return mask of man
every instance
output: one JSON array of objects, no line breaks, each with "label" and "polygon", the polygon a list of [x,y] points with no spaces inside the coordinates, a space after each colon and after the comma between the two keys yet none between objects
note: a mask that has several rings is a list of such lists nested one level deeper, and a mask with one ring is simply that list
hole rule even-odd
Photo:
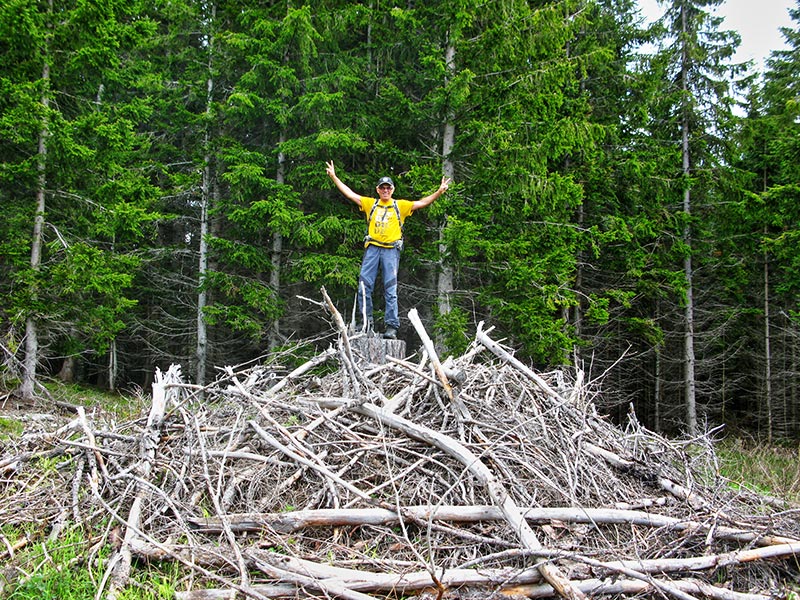
[{"label": "man", "polygon": [[391,177],[381,177],[376,187],[378,198],[370,198],[356,193],[340,180],[336,174],[333,161],[328,161],[326,171],[341,193],[357,205],[367,218],[367,232],[364,243],[365,250],[361,267],[357,297],[358,313],[366,316],[365,327],[371,327],[373,306],[372,295],[379,268],[382,272],[384,291],[386,328],[383,337],[387,339],[396,339],[400,323],[398,311],[397,288],[397,278],[403,241],[403,226],[406,218],[415,211],[428,206],[444,193],[449,188],[450,178],[442,177],[441,184],[435,192],[419,200],[413,201],[393,199],[394,185]]}]

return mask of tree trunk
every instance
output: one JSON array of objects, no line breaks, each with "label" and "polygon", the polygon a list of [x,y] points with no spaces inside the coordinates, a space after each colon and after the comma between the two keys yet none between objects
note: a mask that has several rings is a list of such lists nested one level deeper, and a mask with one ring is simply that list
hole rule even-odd
[{"label": "tree trunk", "polygon": [[662,358],[660,348],[656,347],[655,352],[655,362],[654,403],[653,429],[657,432],[661,432],[661,419],[662,389]]},{"label": "tree trunk", "polygon": [[798,386],[797,381],[797,377],[790,375],[798,372],[800,366],[798,363],[798,331],[797,326],[793,323],[789,323],[785,329],[788,335],[783,336],[788,339],[786,346],[791,349],[783,351],[789,355],[786,359],[790,370],[787,374],[785,369],[782,378],[782,395],[787,406],[787,418],[792,425],[790,431],[796,436],[798,429],[798,405],[797,392]]},{"label": "tree trunk", "polygon": [[[454,277],[452,265],[448,262],[447,253],[447,247],[443,240],[444,232],[447,225],[447,214],[442,219],[439,231],[439,269],[437,287],[437,296],[439,315],[448,315],[452,309],[451,302],[451,297],[454,290]],[[442,144],[443,166],[443,175],[452,179],[454,172],[454,166],[451,155],[455,140],[455,130],[454,115],[449,113],[445,121]],[[451,39],[447,46],[445,55],[447,72],[446,83],[455,75],[455,45]]]},{"label": "tree trunk", "polygon": [[375,336],[363,336],[361,337],[355,337],[350,340],[350,344],[353,352],[368,364],[381,365],[387,362],[386,358],[389,357],[402,359],[406,357],[406,343],[402,340],[391,340],[385,339]]},{"label": "tree trunk", "polygon": [[118,374],[118,367],[117,344],[116,339],[112,339],[110,344],[109,351],[108,376],[108,385],[110,391],[115,391],[117,386],[116,385]]},{"label": "tree trunk", "polygon": [[769,266],[769,259],[766,250],[764,256],[763,274],[764,280],[764,350],[765,357],[764,388],[764,404],[767,415],[767,439],[768,443],[772,443],[773,431],[772,388],[771,382],[772,378],[771,351],[770,315],[769,294],[770,289]]},{"label": "tree trunk", "polygon": [[[574,305],[572,312],[572,325],[574,329],[574,334],[575,342],[573,345],[573,364],[577,368],[583,369],[583,363],[581,351],[580,341],[582,334],[582,307],[580,298],[582,294],[583,278],[583,270],[582,266],[584,263],[581,250],[578,250],[574,283],[574,288],[578,293],[578,297]],[[578,206],[577,221],[578,227],[582,229],[585,221],[585,216],[583,202]],[[565,325],[569,324],[569,312],[567,308],[567,318],[565,318]],[[567,160],[567,170],[569,166],[569,160]]]},{"label": "tree trunk", "polygon": [[[200,386],[205,385],[208,356],[208,335],[204,312],[208,298],[205,283],[208,272],[208,245],[209,223],[209,209],[211,200],[211,172],[210,133],[206,130],[204,142],[205,146],[204,166],[202,182],[200,228],[198,279],[197,332],[196,361],[196,383]],[[207,80],[207,93],[206,112],[207,116],[211,116],[214,81],[210,74]],[[208,60],[208,73],[212,73],[213,49],[213,38],[209,37]],[[211,21],[215,18],[216,6],[211,5]]]},{"label": "tree trunk", "polygon": [[65,357],[58,375],[58,378],[65,383],[73,383],[75,380],[76,360],[74,355]]},{"label": "tree trunk", "polygon": [[209,201],[210,155],[205,155],[205,167],[203,173],[200,226],[198,284],[199,288],[197,310],[196,380],[197,385],[204,386],[207,366],[207,326],[204,316],[204,310],[207,304],[207,292],[205,288],[205,281],[208,270],[208,245],[207,241],[208,231],[208,207]]},{"label": "tree trunk", "polygon": [[[281,280],[281,262],[283,246],[283,237],[280,231],[274,231],[272,235],[271,262],[271,269],[269,281],[272,292],[278,297],[280,292]],[[270,351],[274,350],[281,344],[280,322],[277,317],[273,322],[268,333],[268,347]],[[280,184],[285,184],[285,156],[283,152],[279,150],[278,157],[278,162],[276,176],[276,181]],[[282,129],[279,139],[279,144],[281,147],[286,140],[286,133]]]},{"label": "tree trunk", "polygon": [[[772,382],[771,343],[770,320],[770,306],[769,302],[770,292],[769,261],[769,254],[764,250],[763,280],[764,286],[763,292],[764,294],[764,343],[765,365],[765,385],[764,390],[768,424],[768,442],[772,442]],[[762,192],[766,192],[768,188],[767,172],[766,167],[762,171]],[[789,415],[789,410],[784,410],[784,417],[788,419]],[[764,227],[764,235],[766,239],[768,232],[766,224]],[[793,418],[792,420],[787,422],[794,422]]]},{"label": "tree trunk", "polygon": [[[681,75],[684,97],[684,103],[682,119],[682,162],[684,181],[684,187],[683,208],[686,221],[683,231],[683,240],[686,247],[686,256],[684,260],[684,271],[686,283],[686,292],[684,316],[684,389],[687,432],[694,436],[697,432],[696,387],[695,372],[693,283],[691,214],[691,192],[689,181],[691,167],[689,141],[689,109],[686,105],[688,90],[688,48],[684,41],[682,52],[682,63],[683,67]],[[683,4],[681,8],[682,30],[685,35],[688,31],[688,20],[687,7]]]},{"label": "tree trunk", "polygon": [[[42,71],[43,90],[41,100],[44,110],[43,120],[38,142],[38,159],[37,166],[38,176],[36,196],[36,209],[32,239],[30,264],[33,271],[40,271],[43,237],[43,228],[46,203],[45,199],[46,179],[47,141],[49,133],[49,125],[47,113],[49,108],[50,76],[49,56],[45,56],[45,60]],[[25,355],[22,381],[17,393],[24,399],[32,399],[34,395],[34,389],[38,359],[38,329],[35,315],[31,311],[26,318],[25,335]],[[51,0],[48,5],[48,15],[53,14],[53,4]],[[34,289],[31,294],[33,302],[39,293]]]},{"label": "tree trunk", "polygon": [[[238,534],[270,530],[284,534],[320,527],[354,527],[391,525],[409,518],[430,522],[472,523],[498,521],[504,518],[502,511],[496,505],[454,505],[433,504],[404,506],[396,512],[382,507],[309,509],[269,513],[236,513],[219,516],[188,516],[187,521],[202,533],[224,534],[226,527]],[[767,535],[757,531],[706,523],[639,510],[602,507],[524,507],[519,507],[525,520],[537,524],[548,524],[555,520],[568,524],[625,524],[681,532],[706,534],[708,539],[727,540],[763,547],[799,543],[795,539],[783,536]]]},{"label": "tree trunk", "polygon": [[[685,322],[684,343],[684,390],[686,410],[686,420],[687,430],[690,435],[695,435],[697,430],[696,388],[695,373],[694,328],[693,292],[692,285],[692,259],[688,255],[684,260],[684,266],[687,285],[686,294],[686,305],[684,313]],[[686,241],[690,243],[690,237],[685,237]]]}]

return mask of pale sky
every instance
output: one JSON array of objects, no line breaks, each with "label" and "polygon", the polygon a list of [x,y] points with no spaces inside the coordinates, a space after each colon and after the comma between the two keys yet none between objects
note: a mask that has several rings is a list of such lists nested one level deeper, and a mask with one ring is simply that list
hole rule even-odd
[{"label": "pale sky", "polygon": [[[786,49],[785,41],[778,28],[783,26],[797,29],[798,24],[790,19],[788,10],[796,6],[796,0],[726,0],[715,12],[724,18],[720,30],[737,30],[741,37],[741,44],[732,62],[754,61],[756,70],[763,72],[765,61],[772,50]],[[665,4],[661,4],[656,0],[638,0],[642,14],[648,22],[660,17],[665,10]]]}]

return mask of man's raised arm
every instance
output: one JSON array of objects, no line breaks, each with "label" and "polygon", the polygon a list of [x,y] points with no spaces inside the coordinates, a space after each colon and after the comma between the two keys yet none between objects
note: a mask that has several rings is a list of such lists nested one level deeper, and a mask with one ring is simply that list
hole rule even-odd
[{"label": "man's raised arm", "polygon": [[448,188],[451,181],[449,178],[443,176],[439,188],[431,194],[413,203],[413,210],[415,210],[426,207],[432,203],[444,193]]},{"label": "man's raised arm", "polygon": [[360,207],[361,207],[361,196],[355,192],[340,180],[336,174],[333,161],[328,161],[326,171],[329,176],[342,194]]}]

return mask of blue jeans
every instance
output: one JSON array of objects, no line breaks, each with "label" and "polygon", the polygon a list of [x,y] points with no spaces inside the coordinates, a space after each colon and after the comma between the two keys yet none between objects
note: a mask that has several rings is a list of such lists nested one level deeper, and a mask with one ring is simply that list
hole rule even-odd
[{"label": "blue jeans", "polygon": [[[385,310],[384,322],[387,327],[393,327],[399,330],[398,300],[397,291],[399,263],[401,251],[395,248],[385,248],[370,244],[365,249],[360,272],[356,314],[361,317],[365,305],[367,321],[372,321],[373,304],[372,295],[379,268],[381,270],[383,279]],[[362,283],[363,285],[363,298],[362,295]]]}]

